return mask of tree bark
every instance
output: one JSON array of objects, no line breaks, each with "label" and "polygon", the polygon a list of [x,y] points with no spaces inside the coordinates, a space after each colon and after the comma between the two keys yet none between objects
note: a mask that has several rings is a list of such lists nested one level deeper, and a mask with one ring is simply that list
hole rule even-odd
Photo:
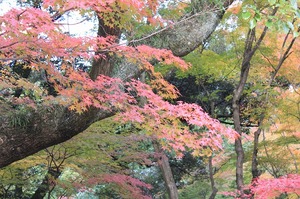
[{"label": "tree bark", "polygon": [[215,186],[214,175],[213,169],[212,158],[214,157],[210,156],[209,159],[209,163],[208,161],[209,165],[208,164],[209,168],[209,175],[212,191],[212,192],[209,198],[209,199],[213,199],[215,198],[218,191],[217,187]]},{"label": "tree bark", "polygon": [[[91,79],[94,80],[98,77],[99,73],[100,74],[108,76],[111,76],[114,68],[112,56],[107,53],[103,54],[103,53],[96,52],[96,55],[100,55],[101,56],[93,61],[91,70],[90,75]],[[106,25],[104,21],[98,16],[98,27],[97,36],[100,37],[115,36],[116,41],[117,43],[121,35],[121,31],[119,28]]]},{"label": "tree bark", "polygon": [[258,169],[258,162],[257,158],[258,160],[258,151],[259,137],[261,133],[261,128],[258,128],[254,133],[253,149],[252,158],[252,164],[251,168],[252,174],[252,181],[256,179],[260,176],[260,173]]},{"label": "tree bark", "polygon": [[243,59],[240,76],[239,82],[233,93],[233,103],[232,101],[233,113],[234,127],[235,131],[239,133],[240,137],[239,138],[235,140],[235,150],[237,155],[236,168],[236,184],[238,191],[242,191],[244,183],[243,180],[243,170],[244,152],[241,139],[242,133],[241,121],[240,112],[240,102],[243,91],[247,80],[250,68],[250,61],[254,53],[253,51],[252,53],[252,48],[255,37],[255,29],[251,30],[249,30],[247,38],[245,45],[245,49]]},{"label": "tree bark", "polygon": [[[214,178],[213,163],[213,154],[209,157],[208,162],[208,166],[210,182],[211,186],[212,192],[209,198],[209,199],[213,199],[215,198],[218,191],[217,187],[216,187]],[[214,101],[211,101],[210,104],[210,114],[212,118],[216,118],[215,108],[215,104]],[[205,88],[204,85],[203,87]],[[210,96],[209,94],[208,96]]]},{"label": "tree bark", "polygon": [[[50,146],[61,143],[71,138],[86,129],[94,122],[113,115],[115,111],[106,111],[93,108],[86,111],[82,114],[79,114],[69,110],[67,106],[57,105],[46,107],[39,106],[36,110],[30,109],[26,110],[25,121],[22,125],[12,125],[12,117],[18,117],[19,112],[15,109],[5,102],[0,100],[0,123],[0,168],[8,165],[13,162],[24,158]],[[190,23],[182,23],[179,25],[166,31],[162,31],[160,35],[163,38],[170,37],[171,39],[168,43],[175,47],[169,47],[177,55],[183,55],[194,50],[195,46],[187,49],[182,53],[178,53],[176,49],[187,45],[179,40],[186,38],[182,35],[190,32],[191,28],[197,28],[197,33],[201,34],[201,39],[198,39],[196,33],[194,36],[194,40],[189,41],[198,45],[200,45],[208,38],[215,29],[224,13],[223,9],[213,11],[203,16],[201,25],[197,25],[201,20],[193,20],[194,26]],[[97,69],[100,66],[95,62],[92,68],[91,77],[94,80],[102,71]],[[233,1],[231,0],[225,0],[224,4],[225,10]],[[108,64],[104,61],[101,61],[100,67]],[[202,23],[206,21],[210,22],[205,27]],[[111,74],[110,69],[106,74]],[[118,32],[113,33],[117,36]],[[181,35],[182,36],[174,37],[177,35]],[[210,32],[206,30],[210,28]]]},{"label": "tree bark", "polygon": [[173,177],[172,171],[169,163],[168,158],[162,149],[159,143],[155,141],[153,141],[153,143],[154,149],[158,157],[157,158],[157,162],[160,169],[162,173],[166,188],[170,199],[179,199],[178,192],[175,181]]},{"label": "tree bark", "polygon": [[11,123],[12,117],[18,117],[19,111],[0,101],[0,108],[1,112],[0,121],[0,168],[8,165],[13,162],[24,158],[50,146],[61,143],[69,139],[83,131],[96,121],[106,118],[113,115],[115,111],[106,111],[93,108],[81,114],[72,111],[65,107],[58,105],[53,105],[53,107],[39,107],[35,110],[29,109],[26,113],[26,122],[21,126],[14,125]]},{"label": "tree bark", "polygon": [[[232,103],[233,111],[234,129],[240,134],[239,138],[235,140],[235,150],[237,155],[236,168],[236,185],[238,189],[242,195],[241,196],[243,199],[243,188],[244,184],[243,177],[243,172],[244,152],[242,142],[242,129],[241,125],[240,106],[240,102],[246,82],[248,77],[251,64],[251,60],[256,51],[260,46],[267,32],[268,28],[266,26],[256,42],[256,32],[255,28],[249,29],[245,43],[245,47],[241,69],[240,78],[238,83],[233,93],[233,99]],[[274,10],[275,15],[276,10]]]},{"label": "tree bark", "polygon": [[204,43],[214,31],[217,26],[222,18],[227,8],[232,4],[234,0],[227,0],[223,1],[223,7],[221,7],[212,3],[208,3],[205,1],[198,0],[194,1],[200,2],[197,8],[193,8],[195,11],[190,14],[185,16],[179,21],[174,23],[175,25],[166,29],[161,32],[141,41],[141,43],[149,45],[158,48],[168,49],[172,51],[174,55],[182,57],[186,55],[194,50]]},{"label": "tree bark", "polygon": [[[282,45],[280,58],[276,66],[277,67],[273,67],[275,72],[271,73],[271,77],[269,83],[268,82],[268,87],[272,87],[271,86],[275,80],[275,78],[282,66],[286,59],[287,59],[294,44],[296,39],[296,37],[294,37],[288,45],[287,40],[290,34],[290,30],[286,35]],[[260,173],[258,169],[258,159],[257,161],[258,153],[258,149],[259,137],[262,131],[261,127],[263,123],[263,121],[265,117],[265,113],[262,113],[258,122],[258,129],[254,134],[254,145],[252,157],[252,181],[256,180],[260,175]],[[266,95],[264,102],[260,105],[266,109],[266,105],[268,102],[269,97],[269,93],[267,89],[264,94]],[[297,31],[298,32],[300,32],[300,26]],[[298,170],[297,166],[295,166],[297,171]],[[287,48],[284,50],[285,46]],[[277,10],[275,10],[274,15],[276,11]]]}]

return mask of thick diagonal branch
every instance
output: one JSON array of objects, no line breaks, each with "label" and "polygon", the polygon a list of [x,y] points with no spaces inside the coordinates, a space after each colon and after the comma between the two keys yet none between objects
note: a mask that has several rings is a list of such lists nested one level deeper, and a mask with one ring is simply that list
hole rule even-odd
[{"label": "thick diagonal branch", "polygon": [[[20,115],[19,111],[5,102],[0,100],[0,168],[8,165],[13,162],[24,158],[50,146],[66,141],[84,130],[94,122],[113,115],[115,111],[106,111],[92,108],[81,114],[76,113],[61,105],[54,105],[51,107],[39,107],[35,110],[31,109],[26,110],[25,114]],[[195,18],[191,21],[186,22],[162,32],[160,36],[163,44],[161,48],[165,47],[172,50],[175,55],[182,56],[192,51],[200,45],[207,39],[215,29],[224,14],[224,10],[218,10],[214,12],[209,12],[199,18]],[[96,69],[94,68],[92,78],[98,77],[98,73],[103,73],[101,68]],[[228,0],[223,2],[225,9],[234,1]],[[94,63],[93,67],[104,67],[108,63],[103,61],[104,65]],[[136,74],[139,70],[133,70]],[[166,42],[167,38],[170,39]],[[186,38],[188,40],[182,40]],[[13,122],[14,120],[19,122]],[[116,33],[119,34],[118,30]],[[127,77],[122,78],[126,79]]]}]

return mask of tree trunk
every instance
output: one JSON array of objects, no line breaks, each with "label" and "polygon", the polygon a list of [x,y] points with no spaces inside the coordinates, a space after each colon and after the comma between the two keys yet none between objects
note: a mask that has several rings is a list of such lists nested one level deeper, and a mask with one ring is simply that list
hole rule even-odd
[{"label": "tree trunk", "polygon": [[[215,186],[214,175],[212,160],[213,160],[213,153],[209,158],[208,163],[209,175],[211,186],[212,192],[209,198],[209,199],[213,199],[215,198],[218,191],[217,187]],[[212,118],[216,118],[215,109],[215,105],[214,101],[211,101],[210,104],[210,114]],[[208,92],[208,96],[210,96],[209,94]],[[204,85],[203,87],[205,88]]]},{"label": "tree trunk", "polygon": [[[288,32],[285,37],[284,41],[282,45],[280,58],[275,68],[273,73],[271,73],[271,77],[267,87],[271,87],[272,83],[274,82],[275,78],[277,75],[283,64],[288,57],[297,37],[295,37],[289,42],[290,43],[286,42],[290,34],[290,32]],[[257,162],[258,149],[259,137],[261,133],[261,128],[263,121],[265,117],[265,113],[262,113],[258,122],[258,129],[254,134],[254,146],[252,158],[252,180],[254,180],[260,176],[260,173],[258,169],[258,160]],[[268,102],[269,97],[269,93],[266,89],[265,94],[266,96],[264,102],[260,105],[266,109],[266,105]],[[295,166],[296,170],[298,170],[296,163]],[[277,10],[274,10],[273,14],[275,14]],[[298,32],[300,32],[300,26],[297,31]]]},{"label": "tree trunk", "polygon": [[[172,51],[174,55],[182,57],[193,51],[205,42],[211,34],[212,34],[222,18],[227,8],[232,4],[234,0],[226,0],[221,4],[208,3],[205,1],[195,0],[192,6],[195,11],[190,15],[185,16],[180,20],[169,28],[168,28],[163,31],[153,35],[152,37],[148,37],[140,42],[138,42],[158,48],[168,49]],[[196,8],[197,5],[201,7]],[[194,3],[199,2],[201,3]]]},{"label": "tree trunk", "polygon": [[23,126],[14,125],[10,122],[14,117],[18,117],[19,111],[8,105],[3,103],[0,100],[0,110],[1,114],[0,119],[0,168],[8,165],[13,162],[24,158],[46,148],[63,142],[83,131],[96,121],[112,116],[115,111],[106,111],[94,108],[92,108],[87,111],[80,114],[70,110],[66,107],[58,105],[54,105],[50,108],[41,106],[35,110],[29,109],[26,113],[26,123],[23,123]]},{"label": "tree trunk", "polygon": [[[233,99],[232,103],[233,111],[234,129],[240,134],[239,138],[235,140],[235,150],[237,155],[236,168],[236,184],[237,188],[240,192],[243,199],[243,188],[244,184],[243,179],[243,172],[244,152],[241,138],[242,136],[241,118],[240,113],[240,103],[241,97],[243,93],[248,76],[251,65],[251,60],[256,51],[260,46],[265,36],[268,29],[266,26],[256,42],[256,32],[255,28],[249,30],[247,35],[243,57],[239,82],[234,91],[233,95]],[[275,15],[276,10],[274,10]]]},{"label": "tree trunk", "polygon": [[258,151],[259,137],[261,133],[261,128],[258,128],[254,133],[253,149],[252,160],[252,166],[251,171],[252,169],[252,181],[253,181],[259,177],[260,175],[260,173],[258,169],[258,161],[257,159],[258,155]]},{"label": "tree trunk", "polygon": [[240,137],[239,138],[235,140],[235,150],[237,155],[236,168],[236,185],[238,190],[241,191],[243,187],[244,183],[243,182],[243,170],[244,152],[241,139],[242,133],[241,121],[240,112],[240,102],[243,91],[247,80],[250,68],[250,61],[252,57],[251,55],[252,47],[254,41],[255,35],[255,29],[251,30],[249,30],[247,38],[245,45],[245,49],[243,59],[242,65],[239,82],[233,93],[233,102],[232,100],[234,127],[235,131],[239,133]]},{"label": "tree trunk", "polygon": [[[47,107],[38,106],[36,110],[30,109],[26,110],[26,116],[23,125],[12,124],[13,117],[19,117],[19,112],[7,103],[0,100],[0,158],[0,168],[8,165],[13,162],[24,158],[50,146],[63,142],[69,139],[88,128],[93,122],[112,116],[115,112],[114,110],[110,111],[106,111],[93,108],[86,111],[82,114],[79,114],[69,110],[67,106],[59,105],[54,105]],[[226,0],[223,5],[225,9],[221,10],[211,11],[210,14],[204,14],[200,20],[191,21],[194,23],[181,23],[176,26],[177,27],[166,29],[166,31],[161,31],[160,35],[163,39],[172,35],[171,41],[167,42],[175,48],[168,48],[173,50],[174,54],[181,55],[189,53],[195,48],[203,43],[211,34],[215,29],[223,15],[226,8],[234,1],[230,0]],[[103,60],[99,60],[94,62],[91,72],[91,78],[94,79],[101,73],[111,75],[113,65]],[[180,40],[185,39],[185,35],[194,27],[193,25],[197,26],[196,31],[199,34],[194,34],[193,40],[189,41],[196,45],[192,48],[188,48],[182,53],[175,52],[176,50],[186,45],[186,40]],[[102,35],[109,32],[101,30],[99,26],[98,35]],[[111,29],[113,35],[117,35],[120,33],[114,29]],[[207,21],[205,27],[202,23]],[[99,24],[101,25],[101,19],[99,19]],[[181,35],[182,36],[174,37],[177,35]],[[196,24],[201,22],[201,24]]]},{"label": "tree trunk", "polygon": [[212,192],[209,198],[209,199],[213,199],[215,198],[218,191],[218,190],[215,185],[214,176],[212,161],[212,156],[210,156],[209,159],[209,176],[211,184]]},{"label": "tree trunk", "polygon": [[172,171],[169,163],[168,158],[162,149],[159,143],[155,141],[153,141],[153,143],[154,149],[158,157],[157,158],[157,162],[160,169],[162,173],[166,188],[170,199],[178,199],[178,192],[175,181],[173,177]]},{"label": "tree trunk", "polygon": [[[92,66],[90,74],[91,79],[95,80],[98,76],[100,74],[108,76],[112,76],[113,68],[114,70],[113,60],[113,56],[112,56],[107,53],[96,52],[96,55],[99,55],[100,57],[93,60]],[[115,27],[107,26],[101,17],[98,16],[98,27],[97,36],[100,37],[115,36],[116,40],[117,43],[121,35],[121,31],[119,28]]]},{"label": "tree trunk", "polygon": [[111,76],[113,71],[112,58],[110,55],[106,54],[101,56],[105,56],[94,60],[92,66],[90,73],[90,77],[92,80],[96,80],[96,79],[100,74],[108,76]]}]

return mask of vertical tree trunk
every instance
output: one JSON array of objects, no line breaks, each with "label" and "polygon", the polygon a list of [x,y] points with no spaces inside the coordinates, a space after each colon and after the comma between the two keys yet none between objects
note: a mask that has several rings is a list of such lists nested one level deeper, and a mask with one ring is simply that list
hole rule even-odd
[{"label": "vertical tree trunk", "polygon": [[233,113],[234,127],[235,131],[239,133],[240,137],[239,138],[235,140],[235,150],[237,155],[236,168],[236,185],[238,190],[241,191],[244,184],[243,179],[243,168],[244,154],[241,137],[242,135],[241,121],[240,112],[240,102],[243,91],[247,80],[250,68],[250,64],[252,47],[255,36],[255,30],[253,29],[254,30],[249,30],[247,37],[243,59],[239,82],[233,93],[233,103],[232,101]]},{"label": "vertical tree trunk", "polygon": [[[213,158],[212,154],[209,158],[208,167],[209,171],[209,175],[211,186],[212,192],[209,198],[209,199],[213,199],[215,198],[218,191],[218,190],[215,185],[214,176],[212,160]],[[212,118],[216,118],[215,109],[215,104],[213,100],[211,98],[210,107],[210,114]],[[207,90],[208,96],[210,96],[210,95]]]},{"label": "vertical tree trunk", "polygon": [[153,144],[155,152],[158,154],[157,162],[160,169],[162,173],[167,191],[170,199],[178,199],[178,192],[172,172],[168,159],[168,158],[164,152],[161,148],[160,144],[156,141],[153,141]]},{"label": "vertical tree trunk", "polygon": [[[107,53],[96,52],[96,55],[98,55],[101,57],[94,59],[90,73],[91,80],[95,80],[100,74],[108,76],[111,76],[114,68],[113,60],[113,56],[112,56]],[[100,37],[115,36],[116,41],[120,38],[121,34],[121,30],[117,27],[115,27],[107,26],[101,17],[98,16],[98,29],[97,36]],[[100,48],[99,51],[101,50]]]},{"label": "vertical tree trunk", "polygon": [[[257,161],[258,153],[258,149],[259,137],[261,133],[261,128],[259,128],[255,131],[254,135],[254,138],[252,158],[252,181],[256,180],[260,175],[260,173],[258,169],[258,159]],[[260,126],[260,125],[261,124],[257,125]]]},{"label": "vertical tree trunk", "polygon": [[[152,141],[152,142],[154,149],[154,150],[157,155],[157,163],[163,176],[163,177],[168,194],[170,199],[178,199],[178,192],[171,168],[169,163],[168,158],[162,149],[160,144],[155,140]],[[145,97],[141,97],[139,100],[139,106],[144,106],[146,102],[146,98]],[[140,81],[145,83],[146,77],[146,73],[144,72],[142,72],[140,76]]]},{"label": "vertical tree trunk", "polygon": [[[280,58],[276,67],[273,67],[274,71],[271,75],[270,81],[269,81],[268,85],[270,88],[273,82],[274,82],[275,78],[282,66],[284,62],[288,57],[296,39],[296,37],[295,37],[291,40],[289,44],[287,42],[289,36],[291,32],[289,31],[286,35],[284,41],[282,45]],[[266,114],[262,113],[258,122],[258,129],[254,134],[254,146],[252,158],[252,181],[259,177],[260,173],[258,169],[258,160],[257,162],[258,149],[259,137],[262,131],[261,127]],[[269,94],[267,89],[265,92],[266,97],[264,101],[261,105],[266,108],[266,103],[268,102]],[[273,11],[273,15],[277,12],[277,8]],[[297,31],[298,32],[300,32],[300,26]],[[295,165],[296,170],[298,170],[297,166]],[[287,48],[284,50],[285,46]]]},{"label": "vertical tree trunk", "polygon": [[215,185],[214,177],[213,174],[214,176],[212,161],[212,156],[210,156],[209,159],[209,176],[211,184],[212,192],[209,198],[210,199],[214,199],[218,191],[218,190]]},{"label": "vertical tree trunk", "polygon": [[[242,134],[241,120],[240,111],[240,102],[245,86],[249,73],[251,65],[250,63],[252,58],[256,51],[259,47],[265,36],[268,29],[266,26],[256,42],[256,32],[255,28],[249,30],[247,35],[243,57],[239,82],[234,91],[233,95],[233,99],[232,103],[233,111],[234,129],[241,135],[235,142],[235,150],[237,155],[236,168],[236,185],[241,194],[241,198],[243,198],[243,188],[244,184],[243,177],[243,172],[244,152],[241,138]],[[274,10],[275,15],[276,10]]]},{"label": "vertical tree trunk", "polygon": [[111,76],[112,74],[113,68],[113,64],[111,62],[111,57],[107,54],[102,56],[105,56],[97,59],[94,59],[90,73],[90,78],[95,81],[100,74],[108,76]]},{"label": "vertical tree trunk", "polygon": [[240,83],[236,90],[234,91],[233,104],[233,113],[234,127],[235,131],[239,133],[240,137],[235,140],[235,150],[237,155],[236,168],[236,185],[238,190],[241,191],[243,187],[244,184],[243,179],[243,166],[244,156],[244,152],[241,139],[242,133],[240,117],[240,107],[239,109],[241,95],[244,88],[244,87],[249,69],[248,67],[248,69],[243,76],[241,74],[242,79],[241,77]]}]

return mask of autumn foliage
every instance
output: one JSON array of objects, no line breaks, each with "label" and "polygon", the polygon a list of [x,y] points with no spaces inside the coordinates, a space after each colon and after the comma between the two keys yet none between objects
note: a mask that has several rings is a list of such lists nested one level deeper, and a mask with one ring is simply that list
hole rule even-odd
[{"label": "autumn foliage", "polygon": [[254,185],[251,190],[253,192],[257,199],[274,198],[279,196],[282,194],[297,194],[299,197],[300,191],[300,176],[297,174],[289,174],[276,179],[258,179],[254,184],[253,182]]},{"label": "autumn foliage", "polygon": [[[212,151],[222,150],[223,138],[234,139],[237,135],[234,131],[220,124],[217,120],[213,119],[196,104],[187,104],[182,102],[170,103],[163,99],[175,99],[179,94],[175,87],[165,81],[160,73],[155,71],[151,61],[161,62],[166,65],[172,64],[181,69],[186,69],[190,66],[179,58],[174,56],[171,51],[163,49],[157,49],[144,45],[127,45],[118,43],[118,37],[107,35],[106,37],[92,36],[79,37],[70,35],[62,31],[63,23],[58,20],[62,15],[72,11],[77,11],[82,15],[91,15],[95,14],[104,21],[105,25],[115,28],[131,30],[131,18],[134,14],[135,21],[142,22],[146,18],[149,23],[156,26],[162,25],[164,20],[155,16],[159,3],[158,1],[101,1],[66,1],[44,0],[42,9],[29,7],[13,8],[0,17],[0,68],[1,72],[0,81],[0,86],[2,93],[1,99],[15,107],[29,107],[34,110],[40,106],[51,106],[55,104],[66,106],[79,114],[96,108],[100,110],[118,113],[123,122],[133,122],[145,129],[152,139],[160,140],[164,149],[176,152],[177,156],[181,157],[183,152],[187,150],[192,152],[196,156],[211,155]],[[125,82],[121,79],[100,75],[93,81],[87,72],[75,67],[77,57],[91,62],[97,59],[108,59],[107,54],[132,62],[141,71],[145,71],[149,76],[149,85],[133,80]],[[102,181],[108,183],[115,183],[130,192],[136,197],[141,195],[137,188],[141,186],[148,188],[146,184],[122,175],[116,175],[108,177],[103,177]],[[38,81],[20,75],[11,67],[12,63],[37,74],[42,74]],[[19,95],[14,94],[19,88],[23,92]],[[59,64],[54,60],[61,60]],[[53,88],[50,92],[49,87]]]},{"label": "autumn foliage", "polygon": [[153,187],[152,186],[141,181],[135,178],[131,177],[127,175],[117,174],[108,174],[100,176],[99,176],[88,179],[88,180],[87,184],[90,186],[99,184],[104,183],[111,183],[117,185],[120,193],[121,193],[122,198],[129,198],[127,199],[133,198],[150,199],[151,197],[143,194],[142,188],[150,189]]},{"label": "autumn foliage", "polygon": [[[0,18],[1,24],[1,55],[2,68],[1,89],[14,89],[19,88],[39,93],[39,102],[34,98],[26,95],[19,97],[10,96],[4,100],[14,103],[22,104],[22,100],[33,107],[40,104],[48,105],[56,103],[68,106],[72,110],[80,113],[94,107],[104,110],[121,111],[127,120],[143,123],[149,131],[156,132],[155,136],[160,139],[166,139],[165,147],[177,151],[194,150],[194,154],[200,154],[203,147],[212,150],[222,150],[222,137],[233,138],[237,135],[233,131],[222,126],[218,121],[211,118],[197,105],[181,103],[177,105],[164,101],[162,97],[169,98],[175,98],[179,92],[171,85],[164,81],[161,75],[155,71],[149,61],[154,59],[165,64],[173,64],[183,69],[187,68],[188,64],[173,55],[171,51],[158,49],[143,45],[134,47],[116,44],[116,39],[110,36],[104,37],[73,37],[60,31],[61,24],[55,20],[58,16],[72,10],[77,10],[84,13],[94,11],[113,26],[122,28],[125,23],[119,23],[122,19],[114,21],[114,16],[109,16],[112,12],[119,17],[124,17],[128,14],[135,13],[138,21],[146,16],[152,18],[159,2],[154,1],[146,2],[128,1],[69,1],[65,2],[57,1],[43,1],[44,9],[28,8],[11,9]],[[134,80],[125,84],[119,79],[103,76],[99,76],[94,82],[86,72],[74,68],[74,61],[77,56],[87,60],[96,59],[95,52],[99,52],[96,56],[105,58],[104,52],[109,52],[136,63],[142,70],[146,70],[151,77],[150,84],[162,98],[151,91],[151,87]],[[52,84],[58,96],[49,95],[46,89],[27,79],[20,77],[11,71],[8,64],[12,61],[19,63],[25,63],[23,67],[36,71],[45,71],[48,84]],[[141,107],[137,101],[136,96],[147,98],[147,103]],[[52,61],[55,57],[63,59],[61,66],[57,67]],[[200,133],[190,131],[188,126],[197,126],[202,129]],[[50,8],[56,11],[51,14],[45,10]],[[155,18],[151,21],[161,21]],[[129,11],[123,14],[124,9]]]},{"label": "autumn foliage", "polygon": [[[41,8],[25,7],[10,9],[0,17],[0,102],[7,104],[13,109],[21,111],[37,111],[39,107],[62,107],[78,116],[91,111],[110,112],[120,124],[129,123],[142,130],[144,138],[173,154],[180,160],[188,151],[195,157],[214,157],[224,149],[224,140],[234,141],[244,135],[244,130],[238,133],[213,118],[198,105],[177,101],[180,94],[177,88],[166,81],[153,65],[158,63],[162,66],[171,65],[181,70],[188,70],[190,65],[166,49],[157,49],[142,43],[143,38],[133,39],[137,26],[149,25],[154,30],[166,27],[172,19],[182,15],[181,9],[187,9],[187,4],[180,2],[172,15],[167,13],[165,18],[158,14],[158,7],[168,1],[152,0],[148,1],[136,0],[82,0],[78,1],[44,0]],[[292,24],[288,33],[290,37],[274,34],[264,39],[259,49],[260,53],[252,52],[253,59],[248,61],[251,68],[249,78],[244,80],[244,86],[252,87],[241,91],[240,98],[236,101],[237,115],[242,117],[247,125],[256,125],[262,129],[267,128],[271,132],[289,137],[293,136],[298,139],[300,133],[287,134],[299,131],[299,66],[299,46],[297,42],[287,56],[289,62],[284,63],[281,70],[276,69],[283,57],[283,52],[288,48],[281,44],[294,42],[300,29],[296,30],[296,25]],[[225,56],[208,50],[202,54],[208,57],[201,67],[207,73],[196,78],[199,84],[203,83],[201,78],[209,78],[208,83],[219,81],[207,101],[218,97],[219,82],[227,81],[234,85],[239,74],[236,70],[243,53],[237,52],[244,47],[238,42],[225,46],[223,50],[234,51],[234,58],[227,63],[227,59],[232,51]],[[240,192],[227,194],[234,197],[242,195],[257,198],[274,198],[284,194],[300,194],[300,179],[298,174],[288,174],[277,178],[257,178],[248,186],[244,187],[248,195]],[[102,183],[117,186],[123,198],[148,198],[142,191],[152,189],[150,185],[123,173],[108,173],[91,176],[84,183],[72,184],[80,191]],[[124,35],[119,34],[102,36],[98,33],[85,36],[72,35],[64,30],[65,22],[61,19],[72,12],[91,19],[102,21],[107,29],[123,31]],[[282,19],[275,17],[276,9],[275,1],[265,1],[266,5],[273,3],[274,17],[263,19],[261,11],[270,6],[260,7],[238,5],[228,10],[235,15],[244,18],[243,22],[237,22],[238,26],[250,19],[250,28],[257,31],[257,35],[272,27],[262,29],[263,24]],[[111,58],[128,63],[135,70],[133,76],[123,78],[99,74],[96,79],[91,77],[90,71],[96,61],[100,60],[109,62]],[[240,32],[228,31],[228,35],[244,40],[246,36],[245,23]],[[77,59],[83,60],[90,65],[86,68],[78,67]],[[217,62],[220,66],[210,66],[215,56],[223,58]],[[253,34],[252,43],[258,38],[250,29],[249,34]],[[228,120],[229,115],[225,115],[224,123],[231,124]],[[264,146],[266,155],[271,146]],[[230,112],[232,107],[222,107]],[[142,73],[147,77],[140,81]],[[232,100],[232,96],[226,96],[228,101]],[[273,151],[275,155],[279,154],[274,147]],[[294,23],[300,20],[292,18]],[[283,147],[289,149],[288,143]],[[284,23],[288,24],[289,16]],[[30,70],[30,74],[22,73]],[[11,124],[16,127],[18,122]],[[220,77],[215,78],[217,72]],[[242,150],[247,147],[241,145]],[[191,70],[190,75],[196,71]],[[213,160],[214,164],[219,160]]]}]

